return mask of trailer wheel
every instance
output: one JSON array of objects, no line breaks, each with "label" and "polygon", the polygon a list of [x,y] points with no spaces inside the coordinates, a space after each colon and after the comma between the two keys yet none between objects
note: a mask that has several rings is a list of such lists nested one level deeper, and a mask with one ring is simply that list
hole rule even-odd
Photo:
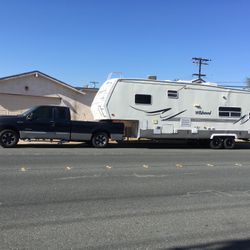
[{"label": "trailer wheel", "polygon": [[95,133],[92,137],[91,141],[93,146],[97,148],[103,148],[107,146],[109,141],[109,139],[108,135],[104,132],[97,132],[99,133]]},{"label": "trailer wheel", "polygon": [[214,137],[210,142],[210,148],[214,149],[218,149],[222,148],[223,144],[223,139],[219,137]]},{"label": "trailer wheel", "polygon": [[2,147],[7,148],[15,147],[19,140],[19,136],[18,133],[13,130],[7,129],[2,131],[1,130],[0,137],[0,143]]},{"label": "trailer wheel", "polygon": [[224,144],[224,148],[227,149],[233,149],[235,145],[235,139],[233,137],[229,137],[224,139],[224,143],[222,144]]}]

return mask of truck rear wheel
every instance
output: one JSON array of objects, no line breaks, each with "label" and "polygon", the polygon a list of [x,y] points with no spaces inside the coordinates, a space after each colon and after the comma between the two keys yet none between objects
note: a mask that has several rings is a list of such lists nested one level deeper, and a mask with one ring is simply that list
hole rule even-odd
[{"label": "truck rear wheel", "polygon": [[219,137],[215,137],[211,140],[210,141],[210,148],[215,149],[221,149],[223,145],[223,139]]},{"label": "truck rear wheel", "polygon": [[7,148],[15,147],[19,140],[19,136],[18,133],[13,130],[7,129],[2,131],[1,130],[0,137],[0,143],[2,147]]},{"label": "truck rear wheel", "polygon": [[92,137],[91,141],[93,146],[97,148],[103,148],[107,146],[109,141],[109,139],[108,135],[104,132],[97,132],[99,133],[95,133]]},{"label": "truck rear wheel", "polygon": [[224,144],[224,148],[227,149],[233,149],[235,145],[235,139],[233,137],[229,137],[224,139],[224,143],[222,144]]}]

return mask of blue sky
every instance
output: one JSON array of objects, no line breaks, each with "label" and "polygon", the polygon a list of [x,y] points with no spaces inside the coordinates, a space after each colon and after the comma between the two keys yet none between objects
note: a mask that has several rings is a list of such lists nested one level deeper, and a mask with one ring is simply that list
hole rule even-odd
[{"label": "blue sky", "polygon": [[39,0],[0,0],[0,77],[34,70],[38,70],[75,86],[82,86],[92,81],[97,81],[101,83],[106,80],[109,73],[116,71],[123,72],[124,77],[130,77],[143,78],[150,74],[157,75],[159,79],[192,79],[192,74],[198,70],[192,63],[191,57],[205,57],[211,59],[210,65],[204,67],[204,71],[207,75],[206,80],[220,82],[228,82],[232,85],[241,85],[250,74],[250,0],[244,0]]}]

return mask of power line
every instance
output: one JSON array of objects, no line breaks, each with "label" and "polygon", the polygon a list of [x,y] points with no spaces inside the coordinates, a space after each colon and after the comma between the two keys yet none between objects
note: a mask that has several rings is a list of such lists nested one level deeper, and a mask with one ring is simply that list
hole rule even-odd
[{"label": "power line", "polygon": [[241,81],[215,81],[213,82],[220,83],[234,83],[241,84],[245,84],[245,82]]}]

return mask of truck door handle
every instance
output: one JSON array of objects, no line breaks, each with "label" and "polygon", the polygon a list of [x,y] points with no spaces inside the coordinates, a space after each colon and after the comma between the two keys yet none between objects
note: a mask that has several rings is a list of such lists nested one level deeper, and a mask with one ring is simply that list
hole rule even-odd
[{"label": "truck door handle", "polygon": [[54,121],[50,121],[50,125],[53,127],[55,127],[55,122]]}]

